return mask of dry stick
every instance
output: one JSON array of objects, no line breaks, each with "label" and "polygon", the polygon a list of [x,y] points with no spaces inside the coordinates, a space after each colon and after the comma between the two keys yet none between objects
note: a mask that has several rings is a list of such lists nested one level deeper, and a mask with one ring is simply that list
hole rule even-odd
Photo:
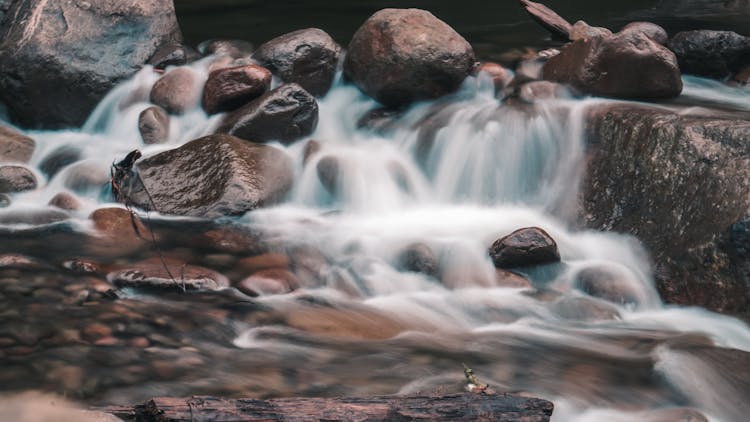
[{"label": "dry stick", "polygon": [[[113,163],[111,170],[111,186],[116,199],[123,202],[130,214],[131,224],[137,236],[143,240],[148,241],[140,232],[135,219],[138,218],[143,224],[143,220],[132,210],[132,202],[128,194],[124,193],[119,183],[119,179],[123,179],[128,180],[132,174],[132,167],[137,159],[141,158],[141,154],[139,150],[134,150],[127,155],[123,160],[118,163]],[[146,209],[146,217],[148,222],[146,225],[150,233],[151,241],[153,247],[157,254],[164,269],[172,282],[176,284],[178,283],[174,276],[171,272],[158,245],[153,231],[149,212]],[[143,191],[145,192],[151,206],[154,211],[159,212],[152,197],[145,185],[142,182]],[[181,273],[181,287],[184,294],[187,291],[184,277],[184,264]]]}]

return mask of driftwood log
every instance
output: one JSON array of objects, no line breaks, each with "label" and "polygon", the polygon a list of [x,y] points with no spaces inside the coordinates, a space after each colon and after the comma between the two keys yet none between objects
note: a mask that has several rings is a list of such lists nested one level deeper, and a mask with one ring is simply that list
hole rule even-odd
[{"label": "driftwood log", "polygon": [[482,394],[467,393],[439,396],[383,396],[355,398],[289,398],[265,400],[251,399],[230,399],[202,396],[187,398],[156,398],[133,408],[113,408],[101,409],[128,421],[153,421],[157,422],[208,421],[222,422],[235,421],[416,421],[424,420],[435,421],[513,421],[536,422],[548,421],[553,411],[553,403],[542,399],[529,398],[507,394]]}]

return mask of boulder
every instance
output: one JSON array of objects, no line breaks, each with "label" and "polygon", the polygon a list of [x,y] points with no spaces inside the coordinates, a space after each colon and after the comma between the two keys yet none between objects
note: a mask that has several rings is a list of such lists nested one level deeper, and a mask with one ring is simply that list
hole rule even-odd
[{"label": "boulder", "polygon": [[556,37],[565,40],[569,39],[572,26],[569,22],[560,16],[555,12],[542,4],[526,0],[520,0],[520,4],[529,15],[538,23]]},{"label": "boulder", "polygon": [[202,99],[202,108],[209,114],[233,110],[260,96],[270,88],[272,76],[268,69],[255,65],[245,65],[218,69],[211,71],[204,87]]},{"label": "boulder", "polygon": [[246,105],[228,114],[223,120],[218,132],[227,133],[252,142],[261,142],[278,141],[287,144],[312,133],[317,126],[318,118],[318,104],[310,94],[297,84],[284,84],[254,100]]},{"label": "boulder", "polygon": [[133,265],[132,267],[112,272],[107,275],[108,282],[120,287],[127,287],[147,289],[181,291],[214,290],[229,286],[229,281],[222,275],[212,270],[172,260],[163,261],[157,257]]},{"label": "boulder", "polygon": [[0,162],[11,162],[28,163],[32,156],[36,145],[35,141],[12,128],[0,125]]},{"label": "boulder", "polygon": [[[152,246],[152,235],[151,228],[145,225],[142,219],[123,208],[110,207],[95,210],[89,217],[96,232],[96,236],[92,236],[88,248],[98,256],[105,255],[126,255]],[[159,239],[155,234],[154,238]]]},{"label": "boulder", "polygon": [[668,45],[677,57],[680,68],[684,73],[720,79],[724,79],[739,71],[750,63],[750,38],[730,31],[694,30],[677,33],[670,41]]},{"label": "boulder", "polygon": [[166,111],[162,108],[158,106],[151,106],[142,111],[139,116],[138,123],[138,127],[144,144],[158,144],[167,142],[169,138],[170,128],[170,119]]},{"label": "boulder", "polygon": [[496,268],[510,268],[525,267],[560,262],[560,256],[555,242],[543,229],[535,227],[524,228],[519,229],[506,236],[495,241],[488,251]]},{"label": "boulder", "polygon": [[254,297],[267,295],[288,293],[295,290],[299,287],[299,282],[296,276],[288,270],[281,268],[268,268],[257,272],[239,282],[236,286],[239,290],[248,295]]},{"label": "boulder", "polygon": [[475,64],[475,56],[471,45],[448,25],[427,11],[416,9],[383,9],[370,17],[355,33],[349,45],[344,64],[344,74],[365,93],[386,106],[396,107],[420,100],[436,98],[455,91],[472,70]]},{"label": "boulder", "polygon": [[611,36],[580,39],[564,46],[559,54],[545,63],[543,70],[544,79],[556,82],[566,83],[583,92],[595,95],[619,98],[670,98],[678,96],[682,89],[681,75],[675,55],[665,47],[659,44],[641,32],[622,32]]},{"label": "boulder", "polygon": [[52,128],[80,126],[103,97],[120,81],[133,75],[156,51],[158,47],[171,41],[180,42],[181,36],[175,13],[173,2],[156,0],[49,1],[44,0],[16,0],[8,11],[8,18],[0,24],[0,101],[8,106],[11,117],[22,126]]},{"label": "boulder", "polygon": [[150,101],[154,104],[161,107],[171,114],[182,114],[197,104],[200,98],[200,82],[198,76],[194,71],[187,67],[180,67],[167,73],[155,82],[150,93]]},{"label": "boulder", "polygon": [[3,166],[0,166],[0,193],[13,193],[36,189],[37,185],[37,181],[33,172],[26,167],[14,165],[7,165]]},{"label": "boulder", "polygon": [[291,159],[278,148],[249,142],[224,134],[207,136],[190,142],[178,148],[164,152],[137,162],[138,180],[125,188],[126,196],[131,203],[146,210],[155,210],[161,213],[211,218],[226,215],[240,215],[247,211],[277,202],[286,195],[293,183],[293,167]]},{"label": "boulder", "polygon": [[736,73],[732,78],[732,82],[740,86],[746,86],[750,85],[750,66],[748,66]]},{"label": "boulder", "polygon": [[322,97],[329,91],[335,76],[342,48],[325,31],[315,28],[309,28],[292,32],[273,39],[263,44],[253,53],[252,58],[287,83],[297,83],[313,96]]},{"label": "boulder", "polygon": [[621,29],[621,33],[635,32],[643,34],[654,41],[662,45],[667,45],[669,38],[665,29],[658,25],[650,22],[631,22]]},{"label": "boulder", "polygon": [[72,164],[65,173],[63,183],[65,187],[73,191],[79,192],[94,191],[99,191],[107,186],[110,180],[110,173],[108,167],[102,165],[100,161],[89,160]]},{"label": "boulder", "polygon": [[719,312],[750,315],[750,274],[742,269],[745,260],[729,240],[731,227],[747,216],[750,209],[750,122],[731,117],[720,117],[704,115],[682,115],[663,109],[631,104],[609,104],[589,108],[587,120],[588,167],[582,190],[585,225],[591,228],[631,234],[643,242],[654,259],[656,286],[665,302],[700,306]]}]

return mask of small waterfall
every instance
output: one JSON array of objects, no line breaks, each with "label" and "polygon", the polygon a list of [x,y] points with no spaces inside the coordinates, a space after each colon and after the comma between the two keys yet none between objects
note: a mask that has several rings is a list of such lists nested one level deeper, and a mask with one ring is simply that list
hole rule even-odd
[{"label": "small waterfall", "polygon": [[[237,347],[274,354],[284,352],[319,365],[319,370],[365,377],[368,372],[388,371],[387,386],[358,387],[348,392],[361,394],[429,391],[454,376],[456,359],[472,356],[480,362],[479,372],[494,386],[553,398],[558,406],[555,420],[628,420],[644,409],[686,405],[698,408],[717,420],[732,420],[735,415],[721,411],[736,399],[732,387],[693,360],[660,344],[692,334],[717,345],[750,351],[750,329],[743,322],[701,310],[663,305],[654,287],[647,256],[635,239],[616,234],[573,230],[567,218],[575,205],[584,164],[584,115],[588,106],[605,100],[553,100],[517,106],[501,103],[485,80],[469,78],[458,93],[436,101],[421,103],[392,116],[380,127],[357,127],[357,122],[378,105],[339,78],[331,92],[319,101],[321,121],[311,139],[319,143],[319,152],[305,158],[308,138],[283,148],[297,163],[295,188],[285,203],[246,214],[235,221],[288,243],[315,245],[332,260],[323,288],[300,293],[394,318],[407,329],[396,337],[354,345],[330,340],[300,341],[294,330],[273,325],[252,327],[233,341]],[[222,116],[208,116],[197,106],[172,120],[169,142],[162,145],[143,145],[138,131],[138,116],[148,105],[148,94],[158,75],[148,66],[113,90],[101,103],[81,130],[29,133],[39,144],[30,165],[37,170],[46,157],[63,147],[77,151],[80,158],[50,179],[39,170],[40,189],[15,195],[7,212],[44,207],[55,193],[66,190],[65,180],[74,167],[84,165],[107,176],[111,164],[135,148],[150,156],[211,132]],[[532,226],[541,227],[557,241],[563,263],[525,274],[539,289],[500,286],[487,250],[493,241],[517,229]],[[637,298],[632,304],[613,304],[589,297],[575,284],[582,270],[604,268],[617,274]],[[417,243],[433,251],[437,265],[435,277],[399,268],[399,253]],[[687,94],[742,103],[742,93],[707,87],[704,80],[687,79]],[[98,188],[77,192],[87,204],[72,216],[85,231],[88,213],[111,200]],[[258,303],[280,308],[297,306],[297,294],[257,298]],[[204,81],[210,60],[205,59],[190,66]],[[590,317],[578,317],[581,306],[592,312]],[[342,368],[356,358],[362,367]],[[700,383],[683,376],[695,370]],[[624,408],[627,403],[637,403],[633,412]]]}]

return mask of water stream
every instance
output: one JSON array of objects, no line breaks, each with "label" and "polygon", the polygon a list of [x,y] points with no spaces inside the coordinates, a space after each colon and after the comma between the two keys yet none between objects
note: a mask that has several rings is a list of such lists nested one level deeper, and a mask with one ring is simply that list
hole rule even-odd
[{"label": "water stream", "polygon": [[[259,374],[257,395],[320,394],[375,394],[451,392],[462,387],[462,362],[470,365],[494,390],[526,393],[554,400],[556,421],[629,420],[647,418],[642,411],[683,406],[696,408],[715,421],[740,420],[750,409],[745,390],[703,353],[710,345],[750,351],[750,328],[741,321],[699,309],[663,305],[656,292],[646,254],[635,239],[621,235],[575,229],[572,221],[584,159],[583,119],[586,108],[605,99],[550,100],[522,109],[503,105],[495,98],[490,81],[471,77],[452,97],[415,105],[380,128],[356,128],[361,116],[378,105],[339,79],[330,93],[320,100],[320,123],[311,138],[321,143],[321,151],[304,164],[305,139],[287,147],[277,144],[296,161],[296,187],[283,204],[245,214],[235,222],[290,244],[315,246],[331,260],[322,275],[323,286],[255,299],[269,308],[296,313],[301,321],[295,325],[235,323],[230,347],[257,360],[257,365],[296,375],[281,388]],[[64,189],[68,173],[79,170],[108,175],[110,164],[136,148],[148,156],[210,133],[221,116],[207,117],[199,106],[172,120],[169,143],[143,146],[137,127],[138,114],[148,106],[147,94],[158,76],[147,67],[109,93],[80,131],[28,132],[38,143],[31,164],[35,170],[49,153],[62,146],[81,149],[82,157],[49,180],[37,169],[41,188],[12,196],[12,205],[0,214],[44,208],[51,197]],[[563,263],[527,273],[534,287],[503,287],[486,250],[492,242],[518,228],[540,226],[557,241]],[[616,272],[636,295],[632,304],[615,304],[592,298],[575,287],[576,274],[594,267]],[[748,108],[750,91],[709,85],[708,81],[690,78],[685,80],[688,97]],[[399,252],[413,244],[427,245],[439,261],[438,277],[398,269]],[[114,205],[100,185],[76,194],[86,200],[83,209],[72,213],[77,231],[91,230],[87,217],[96,208]],[[326,303],[340,311],[326,320],[332,329],[307,330],[304,303]],[[317,162],[331,156],[339,162],[336,193],[329,192],[317,176]],[[419,129],[430,119],[440,120],[429,141]],[[190,65],[205,78],[209,59]],[[215,385],[234,381],[217,368]],[[233,368],[231,360],[211,365]],[[151,218],[170,220],[152,213]]]}]

